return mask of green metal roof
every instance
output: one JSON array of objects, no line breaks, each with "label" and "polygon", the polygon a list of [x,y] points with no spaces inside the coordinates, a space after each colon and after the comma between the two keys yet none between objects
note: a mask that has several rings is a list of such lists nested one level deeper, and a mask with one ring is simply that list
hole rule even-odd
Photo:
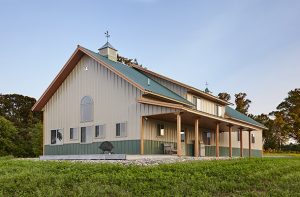
[{"label": "green metal roof", "polygon": [[265,129],[265,126],[249,117],[232,108],[228,106],[226,106],[225,109],[225,114],[232,118],[247,122],[248,123],[261,127],[264,127]]},{"label": "green metal roof", "polygon": [[[90,55],[98,59],[103,61],[111,66],[120,72],[133,81],[141,86],[146,90],[163,96],[180,102],[189,105],[193,105],[193,104],[184,98],[157,82],[149,78],[145,75],[133,68],[119,62],[117,62],[110,60],[106,57],[92,51],[88,49],[84,48],[89,54]],[[150,80],[150,84],[148,84],[148,80]]]},{"label": "green metal roof", "polygon": [[105,44],[99,49],[98,50],[104,49],[105,48],[109,48],[113,49],[117,51],[109,42],[105,42],[107,43]]}]

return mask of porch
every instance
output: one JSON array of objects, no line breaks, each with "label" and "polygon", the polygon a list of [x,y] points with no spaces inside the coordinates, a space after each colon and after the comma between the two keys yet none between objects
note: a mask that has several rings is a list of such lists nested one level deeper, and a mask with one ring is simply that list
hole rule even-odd
[{"label": "porch", "polygon": [[[142,155],[146,154],[165,154],[165,146],[172,145],[175,154],[180,157],[183,156],[192,156],[196,157],[213,156],[218,158],[221,157],[242,157],[261,156],[261,149],[252,149],[253,138],[252,133],[255,132],[255,128],[249,125],[236,121],[208,114],[199,114],[202,112],[196,112],[183,111],[176,113],[167,113],[141,117],[141,127],[140,152]],[[237,136],[238,134],[239,141],[234,140],[233,135]],[[164,125],[158,129],[159,125]]]}]

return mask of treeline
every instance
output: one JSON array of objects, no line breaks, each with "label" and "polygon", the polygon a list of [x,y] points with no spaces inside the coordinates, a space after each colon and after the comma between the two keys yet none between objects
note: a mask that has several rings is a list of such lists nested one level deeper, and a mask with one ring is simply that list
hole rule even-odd
[{"label": "treeline", "polygon": [[36,101],[34,98],[16,94],[8,94],[4,95],[0,94],[0,155],[3,156],[8,155],[12,155],[16,157],[34,157],[38,156],[42,154],[42,112],[32,112],[31,109]]},{"label": "treeline", "polygon": [[[266,126],[269,129],[263,131],[264,147],[265,150],[275,150],[296,151],[300,151],[300,99],[300,88],[296,88],[296,89],[289,91],[287,97],[279,104],[275,110],[267,114],[263,114],[255,115],[247,113],[251,103],[251,100],[247,99],[247,94],[243,93],[235,94],[235,98],[236,110],[252,118]],[[218,95],[221,99],[225,100],[230,101],[231,97],[228,93],[224,92]],[[289,145],[287,144],[290,139],[295,140],[299,145]]]}]

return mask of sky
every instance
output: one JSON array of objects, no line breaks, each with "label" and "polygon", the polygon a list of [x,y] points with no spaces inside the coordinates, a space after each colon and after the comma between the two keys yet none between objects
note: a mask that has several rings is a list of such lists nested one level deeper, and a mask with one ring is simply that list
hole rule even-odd
[{"label": "sky", "polygon": [[39,98],[75,50],[78,44],[94,51],[101,47],[107,41],[103,33],[107,30],[111,33],[110,42],[118,51],[120,55],[137,59],[139,63],[151,70],[203,90],[207,81],[208,87],[216,96],[219,92],[229,92],[234,103],[234,93],[245,92],[251,101],[249,112],[255,114],[268,113],[276,109],[277,105],[287,96],[288,91],[300,87],[300,0],[206,0],[188,0],[184,1],[168,0],[61,0],[44,1],[22,0],[0,0],[0,93],[4,94],[15,93]]}]

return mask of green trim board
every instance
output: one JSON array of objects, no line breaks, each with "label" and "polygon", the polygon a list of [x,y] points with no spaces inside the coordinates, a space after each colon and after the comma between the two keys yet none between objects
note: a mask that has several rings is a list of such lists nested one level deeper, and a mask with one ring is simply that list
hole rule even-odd
[{"label": "green trim board", "polygon": [[[46,145],[44,146],[45,150],[45,155],[62,155],[93,154],[99,154],[103,152],[98,148],[102,142],[94,142],[92,143],[83,144],[77,143],[72,143],[60,145]],[[118,154],[140,154],[140,140],[123,140],[121,141],[110,141],[113,145],[114,147],[112,151],[113,153]]]}]

